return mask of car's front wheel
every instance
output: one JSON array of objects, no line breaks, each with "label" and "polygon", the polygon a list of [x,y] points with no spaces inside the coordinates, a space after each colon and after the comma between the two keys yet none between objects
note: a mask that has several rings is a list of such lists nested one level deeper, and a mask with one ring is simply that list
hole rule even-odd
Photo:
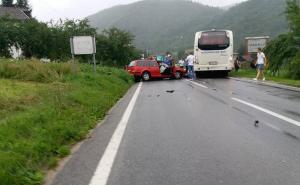
[{"label": "car's front wheel", "polygon": [[142,75],[143,82],[144,81],[149,81],[151,78],[151,76],[149,72],[144,72]]},{"label": "car's front wheel", "polygon": [[175,74],[175,79],[181,79],[182,77],[182,75],[178,70]]}]

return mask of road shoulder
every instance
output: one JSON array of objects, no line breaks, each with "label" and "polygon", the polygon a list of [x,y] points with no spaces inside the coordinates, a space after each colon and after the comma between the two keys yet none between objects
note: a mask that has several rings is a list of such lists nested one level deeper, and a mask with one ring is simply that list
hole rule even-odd
[{"label": "road shoulder", "polygon": [[124,97],[120,99],[112,109],[108,112],[106,117],[92,130],[85,140],[77,144],[73,147],[71,155],[61,161],[57,168],[48,172],[45,180],[44,185],[84,185],[88,184],[93,175],[98,163],[102,156],[115,130],[118,125],[120,120],[134,93],[138,86],[136,83],[132,88],[131,87]]},{"label": "road shoulder", "polygon": [[244,82],[257,84],[262,85],[278,88],[292,91],[300,92],[300,88],[291,86],[285,85],[270,81],[256,81],[246,78],[230,77],[228,78],[233,79],[237,81],[241,81]]}]

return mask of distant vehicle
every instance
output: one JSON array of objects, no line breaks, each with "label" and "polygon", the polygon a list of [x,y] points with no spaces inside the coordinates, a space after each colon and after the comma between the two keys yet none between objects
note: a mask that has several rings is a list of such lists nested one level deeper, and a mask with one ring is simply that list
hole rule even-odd
[{"label": "distant vehicle", "polygon": [[152,79],[167,78],[181,79],[183,76],[185,72],[182,68],[175,66],[170,67],[166,72],[161,73],[161,68],[163,64],[162,63],[155,60],[135,60],[137,61],[132,61],[127,68],[127,71],[133,76],[134,76],[136,82],[141,81],[139,80],[148,81]]},{"label": "distant vehicle", "polygon": [[208,71],[213,71],[222,72],[226,77],[233,68],[233,32],[229,30],[211,30],[209,31],[201,31],[196,33],[195,36],[194,53],[196,60],[194,68],[196,73]]}]

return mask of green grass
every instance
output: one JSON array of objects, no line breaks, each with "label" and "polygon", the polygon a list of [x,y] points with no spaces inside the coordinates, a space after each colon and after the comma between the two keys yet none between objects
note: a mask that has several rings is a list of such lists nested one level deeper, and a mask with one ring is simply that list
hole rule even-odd
[{"label": "green grass", "polygon": [[[300,87],[300,80],[295,80],[280,76],[275,76],[269,75],[271,74],[267,72],[265,75],[266,76],[266,80],[272,82],[278,83],[280,84],[292,86],[296,87]],[[256,71],[253,69],[242,69],[237,72],[234,71],[230,73],[230,76],[233,77],[237,77],[250,78],[252,79],[256,77]]]},{"label": "green grass", "polygon": [[85,138],[89,130],[95,127],[98,121],[103,119],[108,110],[115,104],[118,99],[122,97],[133,83],[131,78],[126,72],[122,70],[104,67],[98,67],[96,75],[93,71],[92,67],[87,65],[78,65],[76,75],[71,74],[71,66],[68,64],[41,64],[37,62],[12,62],[0,61],[0,185],[37,185],[43,183],[43,178],[47,170],[56,166],[59,159],[69,154],[71,146],[77,142]]}]

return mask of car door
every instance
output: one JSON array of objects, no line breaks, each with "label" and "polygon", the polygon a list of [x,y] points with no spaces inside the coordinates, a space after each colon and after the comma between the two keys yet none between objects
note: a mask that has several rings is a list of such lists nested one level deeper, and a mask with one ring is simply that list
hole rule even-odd
[{"label": "car door", "polygon": [[160,77],[160,71],[158,63],[155,61],[149,61],[148,64],[148,68],[150,71],[152,77]]}]

